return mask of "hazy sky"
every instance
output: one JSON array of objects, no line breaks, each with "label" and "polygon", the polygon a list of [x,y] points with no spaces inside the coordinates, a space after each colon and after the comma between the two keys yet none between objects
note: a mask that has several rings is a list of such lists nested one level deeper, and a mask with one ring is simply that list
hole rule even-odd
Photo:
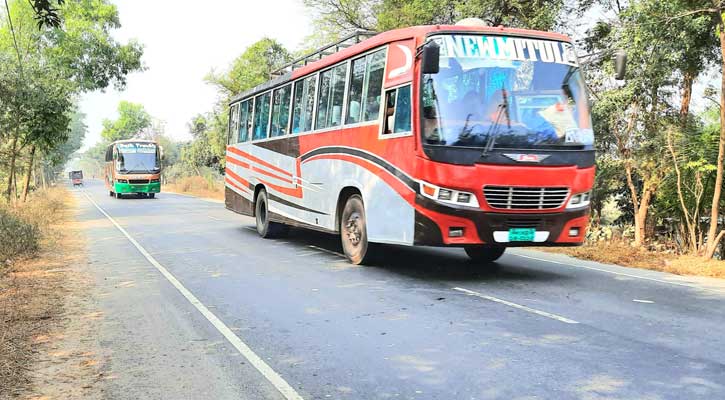
[{"label": "hazy sky", "polygon": [[100,141],[101,121],[117,117],[116,107],[120,100],[142,103],[151,115],[166,122],[166,134],[177,140],[189,138],[185,124],[196,113],[210,111],[216,99],[216,89],[204,83],[203,78],[212,69],[223,70],[249,45],[265,36],[274,38],[290,49],[295,49],[311,31],[309,24],[310,18],[300,0],[271,0],[259,1],[207,0],[202,2],[185,0],[112,0],[118,7],[122,27],[113,33],[122,43],[133,37],[145,45],[143,61],[148,70],[129,75],[127,88],[121,93],[110,88],[105,91],[86,94],[81,101],[81,108],[85,115],[89,130],[84,143],[84,149]]}]

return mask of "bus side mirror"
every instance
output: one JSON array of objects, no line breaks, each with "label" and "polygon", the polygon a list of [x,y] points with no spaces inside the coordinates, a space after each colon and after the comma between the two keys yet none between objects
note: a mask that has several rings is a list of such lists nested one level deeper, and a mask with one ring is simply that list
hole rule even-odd
[{"label": "bus side mirror", "polygon": [[430,41],[424,45],[421,55],[421,68],[423,74],[437,74],[439,70],[440,47],[434,41]]},{"label": "bus side mirror", "polygon": [[618,50],[615,55],[615,79],[620,81],[625,79],[626,71],[627,57],[627,53],[622,50]]},{"label": "bus side mirror", "polygon": [[161,146],[159,146],[159,148],[160,156],[161,160],[165,160],[165,155],[164,148]]}]

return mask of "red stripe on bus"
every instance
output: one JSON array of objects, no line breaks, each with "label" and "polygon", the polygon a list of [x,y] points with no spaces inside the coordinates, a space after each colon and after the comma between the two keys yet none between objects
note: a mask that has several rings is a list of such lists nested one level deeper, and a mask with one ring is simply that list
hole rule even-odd
[{"label": "red stripe on bus", "polygon": [[248,169],[250,168],[250,164],[246,163],[229,156],[226,156],[226,161],[232,164],[234,164],[242,167]]},{"label": "red stripe on bus", "polygon": [[233,147],[229,147],[228,150],[233,153],[246,158],[268,168],[293,178],[293,174],[283,169],[278,167],[258,158],[251,155],[238,149]]},{"label": "red stripe on bus", "polygon": [[225,171],[227,175],[233,178],[239,182],[243,185],[245,185],[247,190],[249,190],[250,182],[235,173],[229,169],[227,168]]},{"label": "red stripe on bus", "polygon": [[383,180],[401,196],[405,201],[414,206],[415,206],[415,194],[409,187],[388,171],[374,163],[364,159],[353,156],[342,154],[323,154],[311,157],[305,160],[305,162],[321,159],[336,159],[350,162],[360,166],[368,170]]},{"label": "red stripe on bus", "polygon": [[228,162],[242,167],[250,170],[254,172],[257,172],[270,177],[280,180],[289,184],[295,183],[289,179],[272,173],[266,170],[259,168],[238,160],[232,157],[228,156],[226,158]]},{"label": "red stripe on bus", "polygon": [[249,189],[238,185],[235,182],[228,178],[225,178],[225,182],[234,187],[244,192],[249,192]]},{"label": "red stripe on bus", "polygon": [[292,197],[301,198],[303,197],[302,189],[303,188],[299,186],[295,188],[290,188],[284,187],[270,183],[261,179],[258,179],[260,183],[264,184],[268,189],[272,189],[278,192]]},{"label": "red stripe on bus", "polygon": [[290,184],[291,184],[295,183],[291,180],[286,178],[280,177],[267,171],[253,166],[251,169],[252,171],[261,173],[261,174],[280,180]]}]

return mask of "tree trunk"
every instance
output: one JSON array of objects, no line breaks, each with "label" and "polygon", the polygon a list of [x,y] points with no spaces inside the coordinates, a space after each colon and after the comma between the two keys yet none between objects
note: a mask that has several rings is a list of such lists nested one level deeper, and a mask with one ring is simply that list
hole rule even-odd
[{"label": "tree trunk", "polygon": [[681,172],[679,167],[674,145],[672,138],[672,130],[668,129],[666,134],[667,142],[667,146],[672,157],[673,164],[676,174],[676,189],[682,213],[684,215],[687,229],[685,237],[688,243],[688,252],[694,254],[697,250],[696,237],[697,239],[696,225],[690,220],[690,212],[686,204],[682,188],[682,181]]},{"label": "tree trunk", "polygon": [[692,96],[692,91],[693,85],[695,78],[695,74],[690,71],[685,71],[683,75],[682,91],[682,95],[680,113],[680,120],[683,125],[686,123],[689,112],[690,105]]},{"label": "tree trunk", "polygon": [[16,165],[17,149],[17,145],[18,135],[14,135],[11,147],[11,152],[10,156],[11,156],[9,173],[8,178],[7,190],[6,195],[7,201],[10,202],[11,198],[14,181],[15,169]]},{"label": "tree trunk", "polygon": [[24,202],[26,201],[29,189],[30,181],[33,171],[34,156],[36,150],[35,146],[31,146],[30,156],[27,167],[27,172],[25,182],[23,189],[22,201]]},{"label": "tree trunk", "polygon": [[[725,73],[723,73],[721,79],[720,118],[720,131],[716,178],[711,206],[711,218],[708,233],[706,250],[704,256],[707,259],[711,259],[718,245],[718,239],[722,237],[722,233],[717,235],[718,222],[719,216],[719,207],[722,188],[723,168],[723,163],[725,160]],[[725,25],[721,18],[720,25],[720,32],[719,34],[721,49],[723,71],[725,72]]]},{"label": "tree trunk", "polygon": [[634,215],[635,229],[635,237],[634,246],[641,247],[645,242],[647,237],[646,224],[648,212],[648,206],[652,197],[652,190],[645,187],[643,190],[641,200],[640,198],[639,205]]}]

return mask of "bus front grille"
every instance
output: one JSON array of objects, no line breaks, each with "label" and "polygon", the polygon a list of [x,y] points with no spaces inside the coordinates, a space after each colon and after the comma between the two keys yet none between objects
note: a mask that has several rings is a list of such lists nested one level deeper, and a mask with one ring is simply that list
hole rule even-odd
[{"label": "bus front grille", "polygon": [[129,183],[132,184],[148,184],[149,182],[149,180],[147,179],[137,179],[133,180],[129,180]]},{"label": "bus front grille", "polygon": [[492,208],[514,210],[533,210],[556,209],[562,206],[568,197],[569,193],[569,189],[565,187],[528,187],[506,186],[485,186],[483,190],[486,201]]}]

